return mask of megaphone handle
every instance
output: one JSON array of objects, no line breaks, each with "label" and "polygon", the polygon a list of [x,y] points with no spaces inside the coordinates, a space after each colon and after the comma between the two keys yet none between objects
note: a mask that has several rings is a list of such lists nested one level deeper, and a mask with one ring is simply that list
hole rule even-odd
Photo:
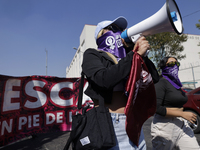
[{"label": "megaphone handle", "polygon": [[[136,43],[139,38],[143,36],[142,35],[141,33],[136,35],[131,36],[131,39],[133,43]],[[145,57],[149,54],[150,50],[147,50],[145,54],[144,53],[144,57]]]},{"label": "megaphone handle", "polygon": [[149,54],[150,50],[147,50],[145,54],[144,53],[144,57],[145,57]]},{"label": "megaphone handle", "polygon": [[136,35],[131,36],[131,41],[134,43],[136,43],[139,38],[143,36],[142,35],[141,33]]}]

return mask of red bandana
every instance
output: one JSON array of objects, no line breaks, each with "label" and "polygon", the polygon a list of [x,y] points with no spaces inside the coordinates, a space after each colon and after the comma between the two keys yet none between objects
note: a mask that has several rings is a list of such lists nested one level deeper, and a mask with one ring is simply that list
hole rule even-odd
[{"label": "red bandana", "polygon": [[133,56],[132,65],[129,78],[127,82],[126,89],[127,93],[129,94],[128,99],[128,101],[125,109],[125,113],[127,117],[126,120],[126,130],[127,134],[132,142],[136,145],[138,146],[141,129],[144,122],[155,113],[156,109],[156,95],[154,86],[153,81],[151,75],[148,70],[147,67],[142,58],[136,51],[137,51],[138,47],[137,47]]}]

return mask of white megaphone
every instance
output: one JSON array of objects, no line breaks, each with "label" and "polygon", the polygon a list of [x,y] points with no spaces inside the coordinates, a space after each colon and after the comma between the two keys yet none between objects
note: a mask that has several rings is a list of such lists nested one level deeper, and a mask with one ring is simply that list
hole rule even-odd
[{"label": "white megaphone", "polygon": [[121,37],[127,42],[136,42],[138,37],[138,33],[141,36],[148,36],[159,33],[164,32],[175,32],[178,34],[182,34],[183,30],[182,20],[180,12],[175,0],[166,0],[166,2],[160,10],[153,15],[137,24],[129,28],[122,32]]}]

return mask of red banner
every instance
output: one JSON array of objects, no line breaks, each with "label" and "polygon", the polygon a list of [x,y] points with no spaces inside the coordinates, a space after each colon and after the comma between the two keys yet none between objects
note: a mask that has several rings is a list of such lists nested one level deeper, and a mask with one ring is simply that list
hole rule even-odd
[{"label": "red banner", "polygon": [[[62,131],[67,131],[71,130],[71,123],[72,121],[71,116],[76,113],[77,109],[76,109],[78,98],[80,79],[78,78],[63,78],[43,76],[36,76],[16,77],[6,76],[0,75],[0,146],[2,146],[20,139],[33,134],[42,133],[59,130]],[[83,104],[91,101],[89,97],[83,94]],[[85,90],[87,86],[87,82],[85,80],[84,89]]]}]

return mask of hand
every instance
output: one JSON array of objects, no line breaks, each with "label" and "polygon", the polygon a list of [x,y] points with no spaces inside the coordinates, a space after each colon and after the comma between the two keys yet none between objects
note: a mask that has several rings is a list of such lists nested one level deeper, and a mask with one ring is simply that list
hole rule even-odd
[{"label": "hand", "polygon": [[166,107],[166,116],[173,117],[181,117],[185,119],[194,124],[194,122],[195,122],[197,118],[196,114],[192,113],[193,112],[183,111],[183,108],[172,108]]},{"label": "hand", "polygon": [[144,36],[140,38],[139,39],[136,43],[134,47],[134,50],[138,45],[138,49],[137,53],[141,55],[141,56],[145,56],[144,55],[146,52],[150,47],[149,43]]},{"label": "hand", "polygon": [[197,118],[196,114],[195,114],[191,112],[183,111],[182,113],[182,117],[190,122],[194,124],[194,122],[195,122]]}]

